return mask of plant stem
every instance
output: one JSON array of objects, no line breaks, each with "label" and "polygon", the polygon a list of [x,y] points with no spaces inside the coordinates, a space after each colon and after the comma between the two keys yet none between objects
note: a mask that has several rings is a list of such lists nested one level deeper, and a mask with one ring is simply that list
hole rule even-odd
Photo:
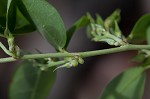
[{"label": "plant stem", "polygon": [[58,58],[65,57],[69,57],[77,55],[83,58],[94,56],[107,54],[119,52],[125,51],[138,50],[146,49],[150,49],[150,45],[129,45],[131,44],[120,47],[113,48],[100,50],[92,51],[83,52],[69,53],[53,53],[39,54],[35,54],[25,55],[18,59],[16,59],[12,57],[4,58],[0,58],[0,63],[3,63],[16,61],[20,59],[21,60],[33,59],[44,58]]},{"label": "plant stem", "polygon": [[1,47],[6,54],[11,56],[12,55],[8,49],[7,51],[7,49],[0,41],[0,49]]},{"label": "plant stem", "polygon": [[56,62],[52,62],[52,63],[47,65],[43,64],[37,64],[42,67],[42,66],[45,67],[51,67],[55,66],[62,65],[66,63],[66,61],[60,61]]}]

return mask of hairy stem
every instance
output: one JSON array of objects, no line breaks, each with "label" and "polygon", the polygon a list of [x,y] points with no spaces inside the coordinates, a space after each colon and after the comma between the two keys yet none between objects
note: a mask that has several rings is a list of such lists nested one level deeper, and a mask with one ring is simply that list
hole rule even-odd
[{"label": "hairy stem", "polygon": [[146,49],[150,49],[150,45],[129,45],[131,44],[120,47],[113,48],[100,50],[90,51],[84,52],[68,53],[53,53],[39,54],[35,54],[25,55],[18,59],[16,59],[12,57],[4,58],[0,58],[0,63],[3,63],[16,61],[20,59],[21,60],[33,59],[44,58],[57,58],[66,57],[75,56],[75,55],[79,56],[83,58],[94,56],[107,54],[119,52],[125,51],[138,50]]}]

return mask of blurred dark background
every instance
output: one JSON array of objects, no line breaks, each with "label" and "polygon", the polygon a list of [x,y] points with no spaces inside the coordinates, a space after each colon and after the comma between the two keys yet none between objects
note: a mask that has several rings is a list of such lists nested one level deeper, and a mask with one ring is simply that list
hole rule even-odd
[{"label": "blurred dark background", "polygon": [[[127,68],[128,68],[137,64],[133,62],[132,63],[131,58],[138,52],[132,51],[127,51],[129,52],[124,52],[113,54],[98,56],[85,59],[85,64],[77,67],[68,69],[64,68],[57,71],[57,79],[52,91],[47,99],[100,99],[98,98],[104,87],[112,78]],[[126,36],[129,34],[137,19],[145,13],[150,13],[150,0],[65,0],[61,1],[55,0],[49,0],[49,2],[55,6],[60,13],[64,21],[67,29],[77,20],[77,19],[86,14],[86,12],[90,12],[93,16],[98,13],[104,18],[111,14],[115,9],[120,8],[121,10],[121,20],[120,25],[123,32]],[[36,48],[43,52],[54,52],[54,50],[39,34],[35,32],[36,33],[29,34],[22,37],[17,37],[17,43],[21,48],[25,50],[34,52]],[[74,35],[68,48],[69,53],[70,52],[85,51],[92,50],[108,48],[111,47],[106,44],[102,43],[93,43],[86,37],[86,33],[84,29]],[[15,61],[15,63],[0,64],[0,99],[8,99],[8,91],[9,83],[14,72],[16,68],[19,63]],[[142,99],[150,99],[150,95],[149,93],[150,89],[149,85],[150,81],[149,77],[147,77],[145,93]],[[1,50],[0,49],[0,57],[6,57]],[[150,76],[150,74],[148,71],[147,75]],[[1,37],[0,39],[6,42]]]}]

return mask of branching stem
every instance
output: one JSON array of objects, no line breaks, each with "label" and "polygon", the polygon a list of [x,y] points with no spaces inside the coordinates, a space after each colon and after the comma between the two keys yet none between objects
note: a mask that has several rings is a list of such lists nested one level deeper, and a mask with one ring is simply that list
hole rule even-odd
[{"label": "branching stem", "polygon": [[11,56],[12,55],[8,49],[0,42],[0,48],[2,48],[2,49],[6,54]]},{"label": "branching stem", "polygon": [[94,56],[107,54],[119,52],[128,51],[135,50],[150,49],[150,45],[134,45],[128,44],[130,45],[127,45],[120,47],[113,48],[100,50],[90,51],[84,52],[68,53],[53,53],[39,54],[35,54],[25,55],[18,59],[16,59],[12,57],[4,58],[0,58],[0,63],[13,62],[13,61],[22,60],[32,59],[45,58],[55,58],[68,57],[77,55],[83,58]]}]

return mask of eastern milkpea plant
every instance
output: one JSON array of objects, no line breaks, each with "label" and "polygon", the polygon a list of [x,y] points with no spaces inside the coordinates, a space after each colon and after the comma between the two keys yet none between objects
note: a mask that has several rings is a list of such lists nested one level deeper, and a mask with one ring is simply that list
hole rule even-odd
[{"label": "eastern milkpea plant", "polygon": [[[146,14],[139,19],[133,28],[131,32],[128,37],[125,37],[119,27],[118,24],[120,20],[120,10],[118,9],[114,11],[111,15],[104,20],[97,14],[95,19],[89,13],[77,20],[67,31],[62,20],[59,14],[55,8],[45,0],[0,0],[0,37],[6,39],[8,44],[5,46],[0,40],[0,48],[9,56],[5,58],[0,58],[0,63],[12,62],[14,61],[23,60],[23,61],[18,68],[14,76],[10,85],[9,96],[10,99],[46,99],[55,81],[56,77],[56,70],[60,68],[69,68],[78,66],[78,64],[84,64],[84,58],[93,56],[114,53],[132,50],[137,50],[138,54],[133,58],[140,63],[138,66],[130,68],[126,70],[113,79],[105,88],[99,98],[100,99],[142,99],[146,77],[145,73],[150,67],[150,14]],[[25,35],[26,33],[30,33],[36,30],[56,49],[57,53],[47,53],[45,54],[37,50],[38,55],[30,52],[25,52],[17,45],[15,41],[15,37],[19,35]],[[67,47],[74,33],[81,28],[85,27],[87,28],[87,35],[92,41],[97,42],[105,42],[113,46],[117,46],[114,48],[92,51],[80,52],[68,52]]]}]

